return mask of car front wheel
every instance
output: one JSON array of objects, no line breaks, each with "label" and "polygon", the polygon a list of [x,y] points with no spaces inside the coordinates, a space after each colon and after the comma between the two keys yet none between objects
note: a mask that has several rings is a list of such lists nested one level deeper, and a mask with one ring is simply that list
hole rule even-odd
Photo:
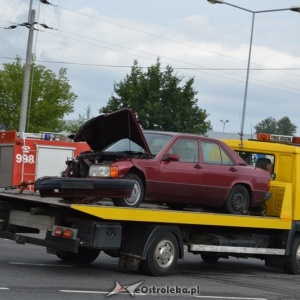
[{"label": "car front wheel", "polygon": [[229,194],[226,200],[225,207],[226,211],[231,214],[243,214],[247,212],[250,206],[250,197],[247,189],[245,186],[238,184],[239,185],[235,185],[229,193]]},{"label": "car front wheel", "polygon": [[131,173],[124,177],[124,179],[129,179],[134,181],[134,185],[131,196],[128,198],[121,198],[113,199],[113,202],[115,206],[124,207],[139,207],[142,202],[143,202],[144,196],[144,185],[141,179],[138,175]]}]

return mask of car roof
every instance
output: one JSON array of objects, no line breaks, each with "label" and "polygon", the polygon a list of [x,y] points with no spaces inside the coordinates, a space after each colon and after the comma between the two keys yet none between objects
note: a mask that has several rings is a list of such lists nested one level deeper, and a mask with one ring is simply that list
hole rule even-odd
[{"label": "car roof", "polygon": [[220,142],[220,140],[213,138],[208,137],[202,134],[190,133],[175,132],[167,131],[163,131],[147,130],[143,130],[143,133],[160,134],[164,134],[174,136],[186,137],[197,138],[205,139],[211,141],[215,141]]},{"label": "car roof", "polygon": [[[147,153],[152,154],[146,140],[144,134],[149,133],[170,135],[174,137],[199,138],[203,140],[214,141],[222,145],[230,151],[234,152],[228,145],[220,140],[207,137],[203,135],[197,134],[165,131],[145,130],[143,132],[132,110],[128,108],[125,108],[114,112],[97,116],[90,119],[81,125],[74,137],[75,142],[85,141],[94,151],[101,151],[112,144],[122,139],[129,139],[144,149]],[[239,161],[239,157],[236,153],[235,159]]]}]

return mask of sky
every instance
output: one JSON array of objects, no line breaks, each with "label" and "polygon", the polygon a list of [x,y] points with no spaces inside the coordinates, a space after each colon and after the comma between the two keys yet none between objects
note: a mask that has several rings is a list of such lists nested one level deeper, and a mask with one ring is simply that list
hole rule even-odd
[{"label": "sky", "polygon": [[[90,106],[93,116],[97,116],[101,107],[106,106],[109,99],[114,93],[114,84],[124,80],[125,76],[130,73],[134,59],[145,70],[160,59],[162,70],[168,65],[174,69],[176,75],[184,78],[182,83],[193,77],[198,100],[197,105],[208,114],[207,121],[211,122],[214,131],[236,133],[241,132],[243,122],[245,134],[255,133],[254,126],[269,117],[279,120],[286,116],[298,127],[296,135],[300,135],[300,38],[300,13],[289,11],[258,12],[268,10],[300,7],[300,0],[229,0],[225,2],[239,7],[234,7],[227,4],[212,4],[205,0],[153,0],[149,1],[133,0],[112,0],[108,1],[90,0],[85,1],[71,0],[48,0],[49,5],[36,0],[0,0],[0,70],[5,63],[12,63],[17,55],[25,60],[28,36],[28,29],[22,25],[10,31],[4,28],[28,21],[30,3],[36,12],[36,22],[46,25],[54,29],[39,28],[34,34],[33,50],[38,64],[43,65],[57,73],[60,68],[67,68],[67,76],[73,92],[78,96],[74,105],[74,113],[67,115],[64,119],[75,119],[86,113],[86,109]],[[246,82],[252,20],[253,14],[240,8],[255,12],[248,86]]]}]

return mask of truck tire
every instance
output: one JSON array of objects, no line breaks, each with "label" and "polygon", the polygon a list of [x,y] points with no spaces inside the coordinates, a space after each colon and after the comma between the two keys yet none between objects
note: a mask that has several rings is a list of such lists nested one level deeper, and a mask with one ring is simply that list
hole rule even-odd
[{"label": "truck tire", "polygon": [[225,206],[226,211],[231,214],[243,214],[248,211],[248,210],[250,206],[250,197],[248,191],[246,187],[240,184],[238,184],[233,187],[229,193],[229,194],[226,199]]},{"label": "truck tire", "polygon": [[63,261],[75,263],[84,264],[89,264],[96,260],[100,253],[100,250],[96,249],[83,248],[79,248],[78,253],[69,252],[65,251],[57,251],[56,256],[57,254],[57,257],[63,260]]},{"label": "truck tire", "polygon": [[215,263],[221,258],[217,255],[211,254],[206,253],[202,253],[201,256],[202,260],[209,263]]},{"label": "truck tire", "polygon": [[141,261],[140,269],[144,274],[154,276],[165,276],[169,274],[174,270],[179,254],[179,250],[178,243],[176,238],[173,234],[169,232],[165,232],[158,235],[154,238],[147,251],[146,259]]},{"label": "truck tire", "polygon": [[144,196],[144,185],[140,177],[134,173],[130,173],[123,178],[125,179],[129,179],[135,181],[131,197],[129,198],[120,198],[114,199],[112,200],[115,206],[124,207],[139,207],[142,202],[143,202]]},{"label": "truck tire", "polygon": [[285,257],[284,268],[284,270],[286,273],[295,275],[300,274],[300,235],[296,235],[293,239],[289,255]]}]

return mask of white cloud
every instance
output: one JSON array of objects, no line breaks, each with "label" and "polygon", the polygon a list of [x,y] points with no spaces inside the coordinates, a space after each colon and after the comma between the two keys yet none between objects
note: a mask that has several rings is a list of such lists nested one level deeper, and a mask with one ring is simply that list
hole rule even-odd
[{"label": "white cloud", "polygon": [[[206,109],[215,131],[222,131],[223,125],[219,119],[228,119],[226,131],[236,132],[240,131],[244,94],[251,25],[251,14],[225,5],[211,5],[204,1],[191,0],[187,3],[175,0],[145,2],[134,0],[128,4],[118,0],[101,3],[95,0],[84,3],[77,1],[52,1],[57,7],[35,3],[40,22],[57,29],[35,32],[35,45],[37,61],[69,62],[73,64],[43,62],[47,67],[56,70],[61,67],[67,67],[71,85],[78,96],[75,105],[75,112],[70,116],[77,117],[90,104],[94,115],[98,114],[98,109],[106,104],[113,91],[114,82],[120,82],[129,71],[134,59],[138,59],[140,66],[147,67],[153,64],[159,55],[163,66],[169,64],[175,68],[178,75],[195,78],[195,88],[198,92],[199,107]],[[270,116],[279,119],[287,115],[297,126],[300,135],[300,121],[298,117],[299,101],[299,70],[254,70],[254,68],[281,69],[300,68],[300,42],[296,39],[300,15],[290,12],[256,14],[250,74],[248,90],[245,124],[245,133],[251,133],[251,127]],[[0,47],[0,63],[10,62],[5,57],[25,56],[28,30],[24,27],[13,30],[4,30]],[[6,26],[12,22],[24,22],[27,17],[28,8],[22,1],[19,9],[16,5],[21,1],[11,0],[9,6],[5,0],[0,0],[0,24]],[[256,10],[283,8],[299,4],[297,0],[274,0],[258,1],[232,0],[231,3]],[[196,67],[205,69],[189,70]]]}]

